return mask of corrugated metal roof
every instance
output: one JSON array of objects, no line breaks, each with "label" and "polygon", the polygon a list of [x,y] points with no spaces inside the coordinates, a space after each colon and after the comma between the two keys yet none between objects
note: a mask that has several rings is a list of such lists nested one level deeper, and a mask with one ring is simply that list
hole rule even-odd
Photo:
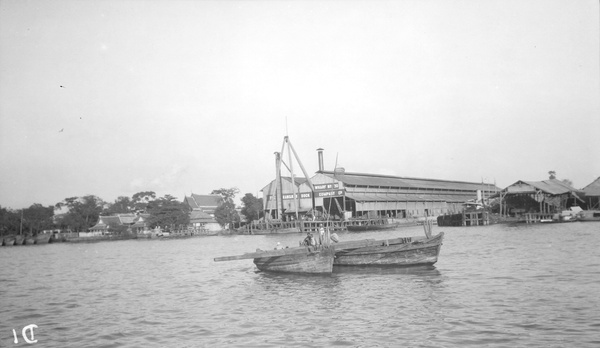
[{"label": "corrugated metal roof", "polygon": [[553,195],[558,195],[571,192],[579,191],[569,185],[559,180],[555,179],[551,179],[543,181],[520,181],[515,184],[522,182],[526,184],[534,187],[546,193]]},{"label": "corrugated metal roof", "polygon": [[585,192],[586,196],[600,196],[600,177],[582,189]]},{"label": "corrugated metal roof", "polygon": [[[270,183],[261,189],[261,193],[262,192],[270,193],[273,189],[272,186],[274,186],[276,181],[277,180],[272,180]],[[299,186],[307,182],[306,178],[302,177],[300,177],[294,176],[295,180],[296,186]],[[292,182],[291,177],[286,177],[282,176],[281,179],[286,181],[290,183]]]},{"label": "corrugated metal roof", "polygon": [[371,174],[357,173],[351,173],[347,172],[334,174],[333,172],[324,171],[320,173],[342,182],[346,185],[375,186],[388,187],[418,188],[427,189],[454,190],[466,190],[470,191],[483,190],[491,191],[500,189],[493,184],[487,183],[475,183],[471,182],[455,181],[432,179],[401,177]]}]

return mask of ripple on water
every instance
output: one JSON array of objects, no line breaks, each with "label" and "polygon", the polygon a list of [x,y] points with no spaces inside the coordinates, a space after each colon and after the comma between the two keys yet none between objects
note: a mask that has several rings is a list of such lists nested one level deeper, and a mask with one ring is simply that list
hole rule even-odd
[{"label": "ripple on water", "polygon": [[[551,226],[493,226],[466,228],[448,228],[439,261],[435,267],[395,268],[337,268],[328,276],[283,275],[257,272],[251,260],[214,263],[213,257],[240,254],[258,248],[267,248],[279,241],[286,245],[297,244],[298,236],[251,236],[217,237],[164,241],[128,241],[82,245],[56,244],[18,252],[0,253],[0,263],[11,266],[0,269],[0,293],[4,302],[0,312],[9,328],[35,323],[39,326],[36,336],[43,347],[282,347],[319,347],[328,346],[381,347],[404,346],[418,347],[505,346],[550,347],[566,346],[593,347],[598,341],[600,300],[593,294],[600,293],[600,257],[596,247],[600,242],[598,234],[587,234],[585,241],[567,235],[580,233],[577,223],[557,229]],[[368,233],[369,238],[421,235],[420,228]],[[14,266],[22,263],[45,266],[29,268],[25,280]],[[342,239],[361,239],[361,234],[339,233]],[[0,345],[12,346],[11,337],[6,337]]]}]

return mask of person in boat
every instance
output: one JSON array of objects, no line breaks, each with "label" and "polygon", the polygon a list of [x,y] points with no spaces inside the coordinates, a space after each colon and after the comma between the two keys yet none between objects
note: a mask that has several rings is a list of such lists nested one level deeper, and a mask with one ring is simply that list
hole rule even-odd
[{"label": "person in boat", "polygon": [[322,246],[325,237],[324,234],[325,234],[325,230],[322,223],[321,225],[320,223],[319,228],[319,239],[318,244],[321,244]]},{"label": "person in boat", "polygon": [[310,232],[307,232],[307,235],[302,244],[306,246],[312,246],[316,245],[316,241]]}]

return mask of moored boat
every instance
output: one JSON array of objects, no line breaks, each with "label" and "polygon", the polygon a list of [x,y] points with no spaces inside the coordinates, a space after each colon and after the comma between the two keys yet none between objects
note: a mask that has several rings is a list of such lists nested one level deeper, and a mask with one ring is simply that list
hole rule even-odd
[{"label": "moored boat", "polygon": [[2,241],[2,246],[13,246],[15,244],[15,240],[14,236],[5,236]]},{"label": "moored boat", "polygon": [[581,221],[600,221],[600,210],[581,210],[577,215],[576,220]]},{"label": "moored boat", "polygon": [[257,268],[262,271],[293,273],[321,274],[332,273],[334,260],[335,250],[333,247],[323,246],[312,246],[308,247],[298,247],[264,251],[258,250],[252,253],[247,253],[242,255],[221,257],[215,258],[215,262],[248,259],[252,259]]},{"label": "moored boat", "polygon": [[346,230],[353,232],[391,229],[397,228],[403,226],[414,226],[418,224],[417,219],[405,219],[383,218],[379,218],[377,219],[353,219],[345,222]]},{"label": "moored boat", "polygon": [[49,243],[54,243],[65,242],[66,240],[65,236],[63,234],[59,233],[53,233],[49,239]]},{"label": "moored boat", "polygon": [[252,230],[250,234],[258,235],[275,234],[284,234],[297,233],[301,233],[300,229],[295,227],[289,228],[285,228],[271,227],[273,228],[263,229],[256,229]]},{"label": "moored boat", "polygon": [[24,239],[25,238],[21,235],[17,235],[16,234],[15,239],[14,245],[23,245]]},{"label": "moored boat", "polygon": [[440,232],[439,234],[429,237],[406,237],[384,240],[369,240],[342,242],[334,245],[336,251],[335,255],[334,266],[401,266],[432,265],[437,262],[443,239],[444,233]]},{"label": "moored boat", "polygon": [[38,233],[34,238],[35,244],[45,244],[49,243],[50,237],[51,239],[52,234],[46,233]]}]

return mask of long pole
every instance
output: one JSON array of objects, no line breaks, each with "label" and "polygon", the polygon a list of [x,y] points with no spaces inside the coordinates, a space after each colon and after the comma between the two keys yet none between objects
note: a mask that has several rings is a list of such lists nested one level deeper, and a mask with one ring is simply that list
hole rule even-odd
[{"label": "long pole", "polygon": [[281,165],[281,153],[276,152],[276,189],[275,187],[276,200],[277,218],[282,220],[283,208],[283,199],[282,186],[280,169]]},{"label": "long pole", "polygon": [[284,140],[288,145],[288,156],[290,164],[290,172],[292,183],[292,191],[295,208],[296,221],[298,221],[299,217],[298,211],[299,207],[299,193],[297,196],[297,190],[294,172],[293,169],[292,152],[291,154],[290,147],[289,138],[286,136]]},{"label": "long pole", "polygon": [[21,216],[20,227],[20,231],[19,235],[22,235],[22,231],[23,219],[23,209],[21,209]]},{"label": "long pole", "polygon": [[304,175],[307,180],[307,183],[311,191],[311,197],[312,195],[311,203],[312,207],[311,208],[314,212],[315,208],[315,190],[313,185],[306,170],[303,165],[292,144],[290,140],[286,136],[288,144],[288,148],[292,151]]}]

